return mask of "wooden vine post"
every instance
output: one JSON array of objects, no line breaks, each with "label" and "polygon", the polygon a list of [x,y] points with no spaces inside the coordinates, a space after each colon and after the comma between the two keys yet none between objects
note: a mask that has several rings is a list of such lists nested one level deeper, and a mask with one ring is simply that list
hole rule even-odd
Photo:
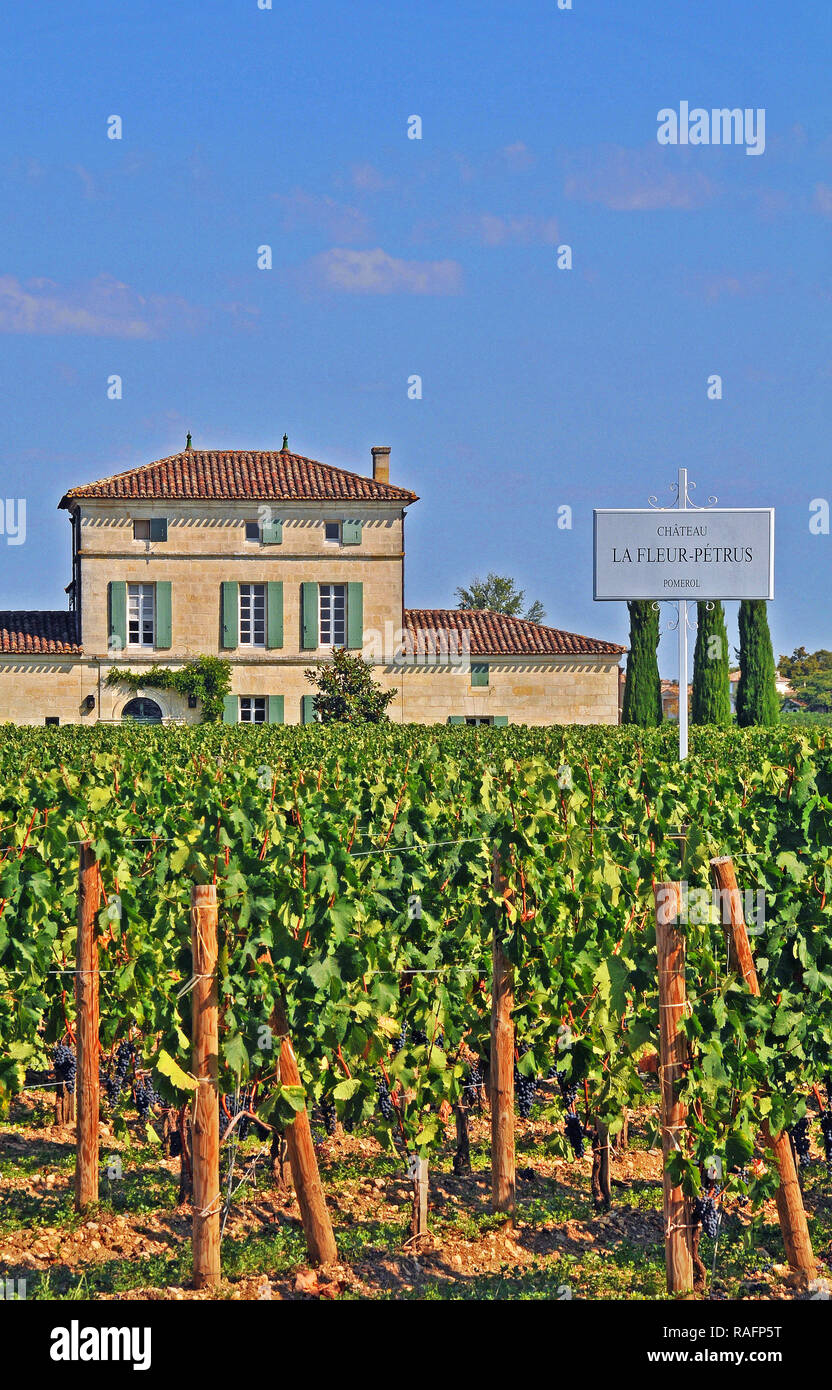
[{"label": "wooden vine post", "polygon": [[411,1154],[409,1160],[409,1174],[412,1185],[411,1226],[411,1239],[417,1239],[428,1234],[429,1160],[416,1154]]},{"label": "wooden vine post", "polygon": [[[493,964],[489,1087],[491,1103],[492,1197],[492,1211],[513,1214],[515,1207],[514,1082],[515,1045],[513,1016],[514,996],[514,974],[512,965],[502,950],[502,932],[504,921],[504,908],[495,906],[492,952]],[[492,859],[492,883],[494,893],[507,901],[511,892],[501,870],[499,854],[495,849]]]},{"label": "wooden vine post", "polygon": [[194,984],[192,995],[193,1067],[198,1083],[193,1099],[192,1121],[193,1219],[192,1234],[193,1256],[193,1283],[196,1288],[214,1287],[220,1279],[219,1099],[218,1092],[218,995],[216,973],[218,912],[216,887],[212,885],[193,885],[191,893],[190,921]]},{"label": "wooden vine post", "polygon": [[596,1117],[592,1142],[593,1158],[591,1181],[593,1197],[596,1208],[610,1209],[612,1198],[611,1186],[609,1130],[606,1124]]},{"label": "wooden vine post", "polygon": [[71,1087],[63,1083],[57,1083],[55,1090],[55,1121],[56,1125],[71,1124],[76,1122],[76,1088],[74,1083]]},{"label": "wooden vine post", "polygon": [[691,1204],[680,1186],[673,1184],[668,1173],[668,1162],[671,1152],[679,1148],[678,1134],[685,1129],[687,1108],[678,1098],[679,1084],[688,1062],[687,1041],[679,1027],[686,1001],[685,966],[685,939],[677,926],[682,904],[681,885],[673,881],[654,884],[659,998],[659,1074],[661,1094],[661,1117],[666,1268],[667,1290],[671,1294],[691,1292],[693,1287],[692,1220]]},{"label": "wooden vine post", "polygon": [[470,1153],[470,1143],[468,1117],[470,1107],[457,1104],[454,1108],[456,1139],[457,1145],[453,1162],[454,1173],[458,1175],[471,1172]]},{"label": "wooden vine post", "polygon": [[[286,1128],[285,1136],[293,1182],[302,1220],[310,1263],[320,1265],[336,1262],[338,1257],[334,1234],[321,1182],[312,1136],[308,1111],[305,1107]],[[288,1023],[284,1007],[281,1003],[275,1008],[272,1023],[280,1047],[279,1060],[280,1081],[283,1086],[300,1087],[302,1083],[288,1028]]]},{"label": "wooden vine post", "polygon": [[99,1193],[99,957],[97,922],[101,893],[100,870],[90,843],[86,841],[80,845],[79,868],[75,996],[77,1021],[77,1110],[76,1125],[75,1208],[79,1213],[98,1201]]},{"label": "wooden vine post", "polygon": [[[773,1151],[779,1168],[780,1180],[776,1201],[787,1260],[793,1269],[805,1272],[809,1281],[816,1276],[816,1267],[790,1139],[786,1132],[773,1137],[766,1121],[763,1127],[764,1138]],[[710,860],[713,882],[718,891],[722,922],[729,928],[729,968],[740,974],[753,996],[760,996],[759,982],[754,964],[733,861],[729,855]]]}]

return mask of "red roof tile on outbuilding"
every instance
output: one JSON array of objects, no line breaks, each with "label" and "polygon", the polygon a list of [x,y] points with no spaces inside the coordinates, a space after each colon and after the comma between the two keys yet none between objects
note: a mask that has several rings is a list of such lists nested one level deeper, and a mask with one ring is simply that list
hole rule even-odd
[{"label": "red roof tile on outbuilding", "polygon": [[519,618],[506,616],[489,610],[472,610],[406,609],[405,614],[406,629],[414,636],[419,632],[470,633],[470,655],[518,655],[619,656],[627,649],[621,645],[571,633]]},{"label": "red roof tile on outbuilding", "polygon": [[78,640],[76,617],[74,613],[62,611],[0,611],[0,654],[21,654],[39,655],[80,654],[82,649]]}]

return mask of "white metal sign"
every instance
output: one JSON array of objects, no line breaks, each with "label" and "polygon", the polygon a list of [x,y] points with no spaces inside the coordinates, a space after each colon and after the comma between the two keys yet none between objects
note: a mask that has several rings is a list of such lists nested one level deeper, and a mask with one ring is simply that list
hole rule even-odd
[{"label": "white metal sign", "polygon": [[687,469],[678,469],[677,508],[621,509],[596,509],[594,513],[594,599],[601,600],[675,601],[678,606],[677,622],[679,653],[679,761],[688,756],[688,600],[772,599],[774,595],[774,509],[718,509],[712,497],[704,508],[690,502]]},{"label": "white metal sign", "polygon": [[718,600],[773,599],[774,595],[774,510],[769,508],[743,509],[599,509],[594,512],[594,599],[599,600]]}]

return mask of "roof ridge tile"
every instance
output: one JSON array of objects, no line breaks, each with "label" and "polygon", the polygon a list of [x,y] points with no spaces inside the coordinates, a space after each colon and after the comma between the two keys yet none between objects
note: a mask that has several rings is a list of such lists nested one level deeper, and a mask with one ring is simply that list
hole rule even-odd
[{"label": "roof ridge tile", "polygon": [[419,499],[412,491],[339,467],[286,451],[198,450],[192,448],[70,489],[63,496],[59,506],[66,509],[73,501],[85,498],[102,498],[116,500],[243,500],[399,501],[407,504]]}]

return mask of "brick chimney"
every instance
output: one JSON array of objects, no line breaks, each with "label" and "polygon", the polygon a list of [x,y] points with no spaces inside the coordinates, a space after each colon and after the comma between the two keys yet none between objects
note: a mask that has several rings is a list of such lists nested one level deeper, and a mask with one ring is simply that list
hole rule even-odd
[{"label": "brick chimney", "polygon": [[389,469],[391,446],[376,446],[371,449],[373,460],[373,480],[383,483],[389,483]]}]

